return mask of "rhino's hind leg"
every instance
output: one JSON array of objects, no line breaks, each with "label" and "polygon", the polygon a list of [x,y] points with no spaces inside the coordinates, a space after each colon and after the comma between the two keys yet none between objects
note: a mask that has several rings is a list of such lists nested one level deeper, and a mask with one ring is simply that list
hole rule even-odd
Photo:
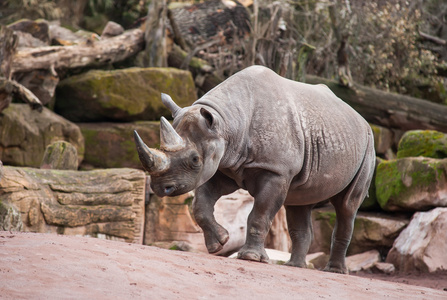
[{"label": "rhino's hind leg", "polygon": [[311,216],[312,209],[314,205],[298,206],[285,206],[286,210],[286,214],[289,234],[292,241],[292,247],[291,256],[290,260],[285,265],[291,266],[305,268],[307,267],[305,259],[311,243],[313,234]]},{"label": "rhino's hind leg", "polygon": [[358,172],[351,183],[341,192],[330,199],[336,211],[336,220],[334,229],[332,234],[330,258],[324,270],[325,271],[347,274],[348,272],[345,262],[346,253],[351,240],[354,224],[355,217],[358,209],[366,196],[371,180],[374,171],[375,159],[374,149],[372,148],[367,153]]}]

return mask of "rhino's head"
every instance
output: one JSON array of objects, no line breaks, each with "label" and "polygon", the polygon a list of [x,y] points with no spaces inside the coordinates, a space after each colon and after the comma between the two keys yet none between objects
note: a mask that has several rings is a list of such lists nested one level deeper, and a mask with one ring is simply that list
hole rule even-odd
[{"label": "rhino's head", "polygon": [[186,193],[198,187],[210,179],[216,172],[224,152],[225,144],[223,138],[219,137],[216,129],[218,124],[214,113],[200,106],[191,106],[183,109],[176,105],[168,95],[162,93],[162,101],[171,111],[174,118],[174,127],[162,116],[160,123],[160,149],[149,148],[142,140],[135,130],[134,137],[139,157],[144,169],[151,174],[151,187],[158,196],[174,196]]}]

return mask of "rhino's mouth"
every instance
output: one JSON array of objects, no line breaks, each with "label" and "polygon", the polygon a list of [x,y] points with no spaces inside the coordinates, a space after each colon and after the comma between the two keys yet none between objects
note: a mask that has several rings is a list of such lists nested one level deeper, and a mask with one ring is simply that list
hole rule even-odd
[{"label": "rhino's mouth", "polygon": [[176,185],[171,183],[167,183],[154,189],[157,195],[162,197],[165,196],[177,196],[188,192],[189,191],[186,186],[187,185]]}]

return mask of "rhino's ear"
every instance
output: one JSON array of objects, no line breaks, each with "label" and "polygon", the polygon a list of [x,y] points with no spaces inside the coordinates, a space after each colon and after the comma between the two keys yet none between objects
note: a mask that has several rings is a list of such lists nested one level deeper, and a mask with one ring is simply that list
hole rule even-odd
[{"label": "rhino's ear", "polygon": [[171,111],[172,117],[176,117],[175,116],[181,109],[172,99],[168,94],[161,93],[161,99],[163,104]]},{"label": "rhino's ear", "polygon": [[202,116],[205,120],[207,125],[209,128],[213,128],[214,124],[214,118],[211,112],[210,112],[206,109],[201,107],[200,112]]}]

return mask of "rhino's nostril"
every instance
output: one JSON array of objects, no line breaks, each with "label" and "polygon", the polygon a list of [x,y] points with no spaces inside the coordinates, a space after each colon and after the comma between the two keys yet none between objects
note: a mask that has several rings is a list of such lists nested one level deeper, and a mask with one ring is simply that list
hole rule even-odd
[{"label": "rhino's nostril", "polygon": [[165,194],[168,195],[172,194],[175,190],[175,186],[173,185],[166,185],[164,189]]}]

